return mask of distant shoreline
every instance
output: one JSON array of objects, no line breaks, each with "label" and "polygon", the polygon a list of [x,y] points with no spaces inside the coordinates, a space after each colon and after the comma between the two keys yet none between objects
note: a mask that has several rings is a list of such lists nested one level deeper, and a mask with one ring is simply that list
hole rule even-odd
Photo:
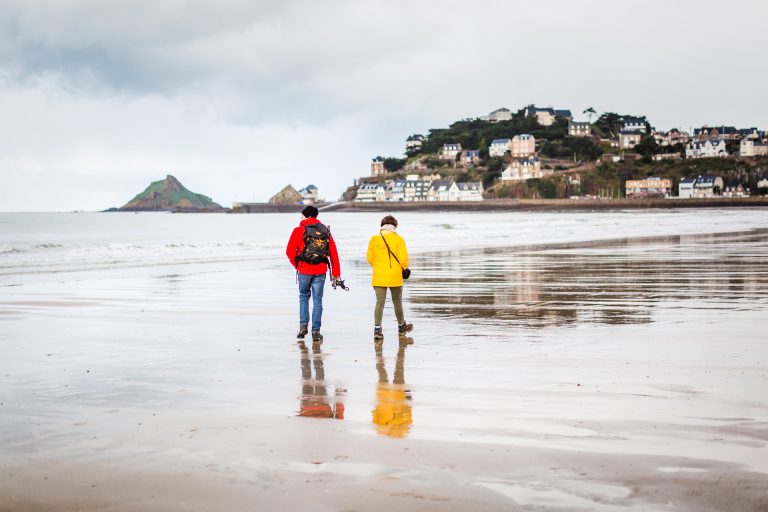
[{"label": "distant shoreline", "polygon": [[523,199],[489,200],[474,202],[372,202],[368,203],[356,202],[333,203],[323,207],[321,211],[328,212],[332,211],[345,212],[386,211],[517,211],[577,211],[633,209],[713,208],[730,207],[768,207],[768,197],[751,197],[749,198],[687,199],[580,199],[576,200],[564,199]]}]

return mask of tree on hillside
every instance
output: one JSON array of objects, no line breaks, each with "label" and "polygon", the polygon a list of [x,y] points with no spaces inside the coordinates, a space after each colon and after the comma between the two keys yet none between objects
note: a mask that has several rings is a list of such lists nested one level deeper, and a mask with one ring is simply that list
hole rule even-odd
[{"label": "tree on hillside", "polygon": [[651,162],[652,156],[660,152],[660,147],[656,142],[653,136],[646,136],[642,138],[640,143],[639,143],[633,148],[635,152],[639,154],[643,157],[643,161],[646,163]]},{"label": "tree on hillside", "polygon": [[613,138],[617,138],[622,126],[622,120],[623,116],[612,112],[605,112],[595,121],[595,127],[602,131],[607,137]]},{"label": "tree on hillside", "polygon": [[478,145],[479,153],[480,158],[484,161],[488,159],[489,155],[488,146],[488,144],[485,138],[481,138]]},{"label": "tree on hillside", "polygon": [[389,172],[396,172],[404,167],[405,163],[406,163],[406,159],[402,159],[393,157],[386,157],[383,162],[385,169]]},{"label": "tree on hillside", "polygon": [[592,115],[596,115],[596,112],[594,108],[593,107],[589,107],[583,111],[583,114],[588,114],[589,117],[588,117],[590,124]]}]

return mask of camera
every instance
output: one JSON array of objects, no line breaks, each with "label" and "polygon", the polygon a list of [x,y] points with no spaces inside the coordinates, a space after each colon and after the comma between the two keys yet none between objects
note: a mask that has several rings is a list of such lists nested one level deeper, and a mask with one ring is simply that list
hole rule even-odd
[{"label": "camera", "polygon": [[345,284],[344,280],[340,278],[333,278],[332,281],[332,286],[334,290],[338,287],[346,291],[349,291],[349,289]]}]

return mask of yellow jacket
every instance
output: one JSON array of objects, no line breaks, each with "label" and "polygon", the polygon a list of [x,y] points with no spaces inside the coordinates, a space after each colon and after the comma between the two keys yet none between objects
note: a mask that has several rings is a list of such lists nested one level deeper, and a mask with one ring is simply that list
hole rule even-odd
[{"label": "yellow jacket", "polygon": [[[386,230],[381,230],[379,234],[373,236],[369,243],[367,254],[367,260],[373,268],[372,285],[375,287],[398,287],[403,286],[402,269],[408,267],[408,255],[404,239],[396,233]],[[386,238],[387,243],[392,252],[400,262],[396,261],[395,257],[391,257],[383,240],[382,235]]]}]

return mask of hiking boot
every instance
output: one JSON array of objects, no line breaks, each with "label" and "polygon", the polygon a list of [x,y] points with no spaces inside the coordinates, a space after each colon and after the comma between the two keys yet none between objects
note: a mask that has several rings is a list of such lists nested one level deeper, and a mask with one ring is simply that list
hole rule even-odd
[{"label": "hiking boot", "polygon": [[318,331],[313,330],[312,333],[312,340],[315,342],[319,342],[323,341],[323,335]]},{"label": "hiking boot", "polygon": [[403,324],[398,326],[398,332],[400,336],[404,336],[409,332],[413,330],[413,324],[406,323],[404,322]]},{"label": "hiking boot", "polygon": [[374,340],[382,340],[384,339],[383,332],[381,327],[375,327],[374,330]]},{"label": "hiking boot", "polygon": [[300,324],[300,328],[297,334],[297,339],[303,339],[308,333],[308,324]]}]

